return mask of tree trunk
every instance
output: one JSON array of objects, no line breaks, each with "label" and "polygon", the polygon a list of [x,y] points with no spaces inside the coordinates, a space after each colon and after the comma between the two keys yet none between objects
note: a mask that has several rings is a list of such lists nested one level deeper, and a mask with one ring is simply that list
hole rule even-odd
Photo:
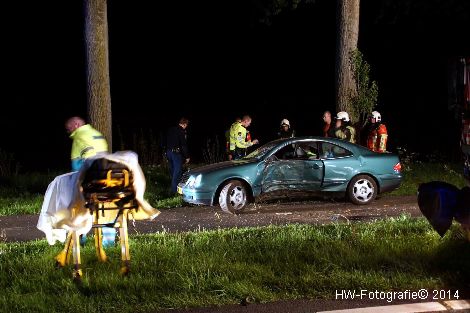
[{"label": "tree trunk", "polygon": [[[337,0],[337,44],[335,78],[336,80],[336,111],[345,111],[353,115],[350,105],[350,97],[356,93],[356,85],[352,73],[350,61],[351,52],[357,49],[359,26],[359,14],[360,0]],[[355,120],[354,116],[350,117]]]},{"label": "tree trunk", "polygon": [[95,128],[102,132],[108,142],[110,150],[112,150],[112,120],[109,69],[108,48],[107,0],[85,0],[85,35],[87,66],[87,109],[88,119]]}]

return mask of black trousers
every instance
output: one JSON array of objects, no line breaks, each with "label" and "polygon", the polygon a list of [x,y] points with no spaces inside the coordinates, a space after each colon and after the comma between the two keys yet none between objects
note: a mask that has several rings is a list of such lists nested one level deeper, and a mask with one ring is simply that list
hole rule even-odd
[{"label": "black trousers", "polygon": [[235,151],[234,149],[232,155],[234,160],[240,159],[246,156],[246,153],[247,149],[241,148],[235,148]]}]

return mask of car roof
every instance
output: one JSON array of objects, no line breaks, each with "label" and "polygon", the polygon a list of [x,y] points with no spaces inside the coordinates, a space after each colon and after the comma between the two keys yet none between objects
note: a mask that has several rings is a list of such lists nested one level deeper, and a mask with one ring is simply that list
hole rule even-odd
[{"label": "car roof", "polygon": [[336,138],[317,136],[300,136],[298,137],[293,137],[282,139],[278,139],[279,143],[284,142],[284,143],[295,142],[299,142],[312,140],[316,140],[320,141],[327,142],[341,146],[350,150],[354,150],[353,152],[355,153],[360,152],[361,154],[369,152],[373,153],[370,150],[363,146],[340,139]]},{"label": "car roof", "polygon": [[329,142],[336,143],[351,143],[341,139],[328,137],[314,136],[299,136],[297,137],[292,137],[288,138],[278,139],[275,141],[284,142],[290,142],[295,141],[295,142],[299,141],[316,140]]}]

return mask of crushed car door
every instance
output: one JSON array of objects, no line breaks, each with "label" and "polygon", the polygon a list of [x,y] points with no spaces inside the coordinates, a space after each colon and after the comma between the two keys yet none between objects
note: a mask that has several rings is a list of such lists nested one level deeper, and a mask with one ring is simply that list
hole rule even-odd
[{"label": "crushed car door", "polygon": [[[318,154],[313,152],[305,153],[306,147],[305,145],[301,151],[299,146],[296,146],[293,154],[287,154],[287,157],[284,157],[285,154],[280,153],[268,160],[263,173],[262,186],[262,192],[266,193],[268,192],[284,190],[285,191],[316,191],[320,189],[322,185],[324,174],[324,166],[323,161],[317,158]],[[316,142],[311,142],[310,150],[316,149]]]}]

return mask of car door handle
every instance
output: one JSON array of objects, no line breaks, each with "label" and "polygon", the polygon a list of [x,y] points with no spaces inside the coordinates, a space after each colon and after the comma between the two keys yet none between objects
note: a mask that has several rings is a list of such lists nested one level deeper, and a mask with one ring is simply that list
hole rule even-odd
[{"label": "car door handle", "polygon": [[308,168],[318,169],[321,167],[317,164],[315,164],[311,166]]}]

